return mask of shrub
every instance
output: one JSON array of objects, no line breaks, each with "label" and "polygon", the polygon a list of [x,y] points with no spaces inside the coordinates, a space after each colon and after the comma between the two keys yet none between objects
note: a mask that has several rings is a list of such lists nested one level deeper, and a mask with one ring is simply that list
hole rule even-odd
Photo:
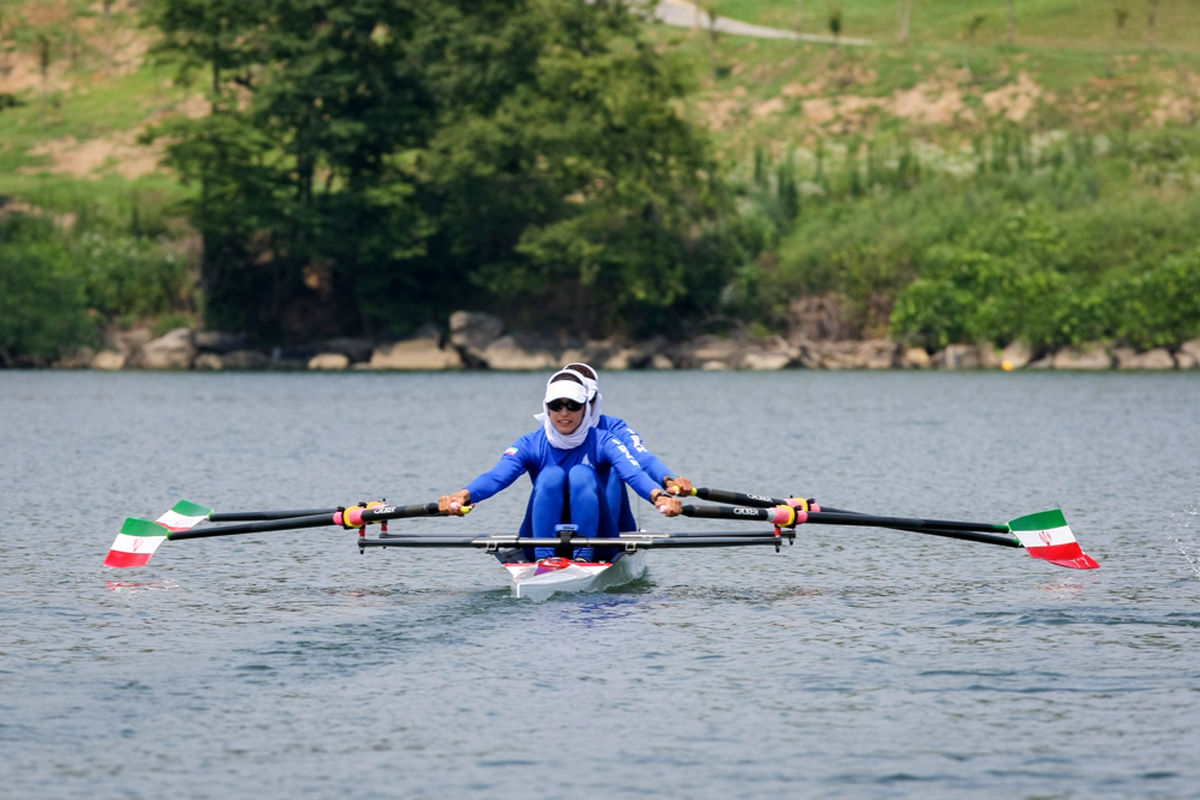
[{"label": "shrub", "polygon": [[106,317],[145,317],[176,310],[185,302],[189,286],[186,260],[166,250],[157,242],[127,234],[86,232],[70,243],[71,255],[84,285],[88,305]]},{"label": "shrub", "polygon": [[20,214],[11,214],[0,220],[0,360],[7,366],[46,363],[79,346],[94,343],[94,326],[88,314],[82,283],[72,269],[70,256],[49,221]]},{"label": "shrub", "polygon": [[1115,332],[1121,340],[1141,349],[1173,345],[1200,335],[1200,249],[1193,249],[1187,253],[1166,259],[1162,264],[1146,272],[1123,281],[1112,281],[1106,288],[1106,301],[1115,312],[1113,322]]}]

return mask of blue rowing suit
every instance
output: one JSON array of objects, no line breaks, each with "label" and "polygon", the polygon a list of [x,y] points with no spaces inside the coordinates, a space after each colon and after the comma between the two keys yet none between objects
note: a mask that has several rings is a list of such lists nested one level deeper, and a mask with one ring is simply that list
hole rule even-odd
[{"label": "blue rowing suit", "polygon": [[[466,486],[472,503],[487,499],[510,485],[523,473],[529,473],[534,487],[520,530],[520,536],[556,538],[555,526],[565,521],[566,514],[581,536],[615,536],[617,532],[608,502],[601,502],[601,485],[614,482],[624,498],[623,483],[630,485],[639,496],[649,500],[654,489],[662,489],[643,469],[628,447],[607,431],[597,427],[589,430],[584,442],[575,448],[564,450],[551,445],[543,429],[522,435],[502,456],[493,468],[477,477]],[[554,556],[554,547],[538,547],[533,555],[538,558]]]},{"label": "blue rowing suit", "polygon": [[[622,419],[602,414],[596,427],[611,434],[633,454],[643,470],[655,483],[658,488],[663,488],[663,479],[672,473],[660,460],[648,451],[639,435]],[[632,532],[638,529],[627,494],[621,481],[609,468],[597,467],[597,476],[607,501],[608,510],[605,517],[616,520],[616,530],[622,532]],[[607,528],[608,518],[602,522],[602,530]]]}]

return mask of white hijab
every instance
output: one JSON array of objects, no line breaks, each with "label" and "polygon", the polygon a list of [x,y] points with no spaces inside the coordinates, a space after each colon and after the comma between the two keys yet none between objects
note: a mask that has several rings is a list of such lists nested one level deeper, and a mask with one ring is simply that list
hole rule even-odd
[{"label": "white hijab", "polygon": [[554,380],[562,374],[558,373],[548,381],[543,403],[543,412],[534,416],[540,420],[550,445],[558,449],[569,450],[581,446],[590,432],[592,426],[588,424],[590,412],[586,412],[580,425],[571,433],[563,434],[556,428],[550,419],[547,404],[555,399],[567,399],[586,404],[589,393],[588,386],[569,380]]},{"label": "white hijab", "polygon": [[[548,380],[547,385],[566,375],[581,382],[587,390],[587,397],[588,407],[585,419],[588,427],[596,427],[599,423],[602,413],[602,397],[598,387],[598,379],[593,379],[582,373],[570,368],[563,368],[557,372]],[[544,414],[534,415],[540,421],[544,418]],[[584,364],[590,369],[595,372],[590,366]]]}]

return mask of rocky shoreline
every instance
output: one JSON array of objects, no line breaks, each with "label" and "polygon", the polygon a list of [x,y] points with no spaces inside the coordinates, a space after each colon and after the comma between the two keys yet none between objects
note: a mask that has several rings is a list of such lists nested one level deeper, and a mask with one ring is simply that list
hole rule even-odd
[{"label": "rocky shoreline", "polygon": [[554,338],[505,331],[499,319],[484,313],[459,311],[451,316],[449,333],[426,328],[410,339],[380,343],[359,339],[335,339],[309,347],[262,349],[253,347],[244,336],[181,327],[155,339],[144,329],[112,334],[100,351],[83,350],[56,363],[54,367],[105,370],[302,370],[325,371],[364,370],[422,371],[485,369],[501,371],[548,371],[570,361],[581,360],[604,370],[648,369],[755,370],[808,369],[832,370],[933,369],[958,370],[987,369],[1018,370],[1187,370],[1200,368],[1200,337],[1186,342],[1176,349],[1158,348],[1144,352],[1097,343],[1040,354],[1017,342],[1002,348],[985,345],[952,345],[931,353],[921,348],[905,348],[887,339],[849,340],[813,339],[801,333],[767,338],[705,335],[684,342],[660,338],[634,344],[605,340],[566,342]]}]

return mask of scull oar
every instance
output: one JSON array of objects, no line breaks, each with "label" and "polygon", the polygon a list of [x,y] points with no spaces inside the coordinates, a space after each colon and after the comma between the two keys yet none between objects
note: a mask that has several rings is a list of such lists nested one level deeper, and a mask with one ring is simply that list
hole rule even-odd
[{"label": "scull oar", "polygon": [[[805,514],[795,525],[806,521],[823,524],[877,527],[1013,547],[1025,547],[1031,555],[1069,568],[1082,569],[1099,568],[1098,562],[1083,553],[1060,510],[1046,511],[1017,518],[1005,524],[967,522],[896,517],[885,517],[818,505],[814,500],[794,497],[778,498],[743,492],[698,487],[693,489],[692,495],[703,499],[763,510],[775,508],[793,508],[796,515]],[[747,512],[717,512],[714,517],[747,519]],[[788,518],[788,512],[784,510],[765,515],[761,519]],[[787,526],[788,522],[773,523]]]},{"label": "scull oar", "polygon": [[766,521],[778,528],[788,528],[805,523],[873,527],[907,531],[1011,547],[1024,547],[1031,556],[1068,568],[1091,569],[1099,567],[1099,563],[1083,552],[1059,508],[1019,517],[1004,524],[883,516],[846,512],[808,511],[792,506],[777,506],[773,508],[758,508],[743,506],[705,506],[685,505],[681,513],[691,517]]},{"label": "scull oar", "polygon": [[[439,509],[436,502],[404,506],[385,505],[381,502],[363,503],[352,507],[305,512],[289,517],[278,517],[282,512],[237,512],[217,514],[207,507],[181,500],[174,508],[153,521],[132,517],[126,519],[104,562],[106,566],[121,568],[141,566],[147,563],[162,542],[283,530],[292,530],[332,525],[348,529],[358,529],[372,523],[409,517],[437,515]],[[229,520],[250,519],[244,523],[194,529],[199,522],[207,520]]]}]

